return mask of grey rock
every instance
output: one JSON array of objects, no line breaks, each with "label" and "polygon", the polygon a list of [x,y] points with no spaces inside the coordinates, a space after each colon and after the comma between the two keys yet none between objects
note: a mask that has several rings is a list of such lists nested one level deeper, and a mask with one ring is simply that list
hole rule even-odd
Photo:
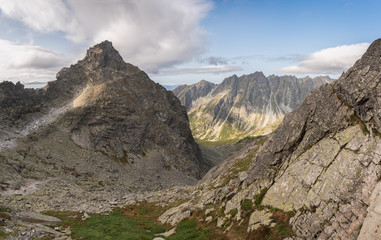
[{"label": "grey rock", "polygon": [[261,226],[269,226],[273,220],[270,218],[272,215],[272,213],[268,211],[254,211],[250,216],[247,232],[251,232],[251,231],[255,230]]},{"label": "grey rock", "polygon": [[180,99],[181,102],[185,107],[187,111],[192,107],[192,103],[198,99],[202,97],[207,96],[217,85],[213,83],[203,80],[201,80],[201,81],[195,84],[189,85],[191,86],[183,85],[182,85],[178,87],[171,91]]},{"label": "grey rock", "polygon": [[29,222],[32,223],[38,223],[48,225],[53,225],[58,224],[62,222],[60,219],[50,216],[43,215],[35,212],[21,212],[17,214],[17,217],[23,221]]}]

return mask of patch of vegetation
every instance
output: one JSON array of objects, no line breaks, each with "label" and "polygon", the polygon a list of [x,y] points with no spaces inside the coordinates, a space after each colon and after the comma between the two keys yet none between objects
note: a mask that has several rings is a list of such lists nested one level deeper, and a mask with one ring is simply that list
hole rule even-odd
[{"label": "patch of vegetation", "polygon": [[0,219],[9,219],[7,220],[11,219],[10,215],[8,213],[0,212]]},{"label": "patch of vegetation", "polygon": [[254,144],[258,147],[252,151],[243,158],[238,160],[230,167],[229,172],[222,183],[222,186],[226,186],[230,181],[231,180],[237,177],[239,172],[248,171],[249,168],[253,160],[253,159],[256,155],[259,148],[267,141],[268,137],[264,137],[259,140]]},{"label": "patch of vegetation", "polygon": [[251,211],[253,208],[253,202],[249,199],[244,199],[241,204],[241,209],[246,212]]},{"label": "patch of vegetation", "polygon": [[[81,220],[82,214],[77,212],[68,212],[48,211],[43,213],[45,214],[57,217],[63,221],[61,226],[71,228],[73,239],[131,239],[152,240],[157,233],[162,233],[169,230],[171,227],[159,223],[156,219],[166,210],[171,207],[178,206],[182,201],[163,208],[153,203],[142,202],[122,208],[117,208],[106,214],[94,214],[89,218],[84,221]],[[184,220],[177,225],[176,233],[170,237],[166,237],[167,240],[194,240],[207,240],[211,239],[218,240],[224,240],[233,239],[237,240],[254,239],[281,239],[280,236],[292,236],[292,231],[288,223],[291,213],[285,213],[278,209],[269,208],[273,215],[272,217],[277,224],[274,228],[266,228],[262,229],[266,233],[261,233],[266,238],[250,238],[251,235],[247,233],[248,221],[251,213],[254,209],[254,203],[249,199],[244,199],[241,205],[244,222],[240,223],[232,219],[238,212],[237,208],[229,212],[232,218],[227,221],[223,228],[216,228],[216,222],[218,217],[224,216],[224,208],[221,203],[211,206],[216,209],[211,216],[213,217],[212,222],[208,223],[199,220],[204,220],[206,216],[204,210],[193,212],[190,218]],[[225,228],[231,224],[231,230],[224,233]],[[265,194],[262,189],[261,194]],[[260,234],[257,232],[253,236]]]},{"label": "patch of vegetation", "polygon": [[226,123],[222,126],[222,127],[220,131],[219,138],[222,139],[227,139],[231,137],[232,135],[233,137],[236,130],[234,129],[233,128],[230,124]]},{"label": "patch of vegetation", "polygon": [[77,212],[53,211],[46,211],[44,214],[56,217],[63,221],[60,225],[65,228],[70,227],[72,231],[72,239],[143,239],[153,239],[155,234],[167,231],[170,227],[162,225],[156,221],[157,217],[161,215],[166,209],[157,206],[153,203],[142,202],[122,209],[115,209],[109,213],[103,214],[94,214],[89,218],[84,221],[81,220],[82,214]]},{"label": "patch of vegetation", "polygon": [[[10,215],[8,214],[11,210],[8,208],[0,206],[0,220],[2,219],[11,220],[9,219],[11,219]],[[6,223],[5,224],[4,220],[3,220],[1,221],[0,222],[0,226],[4,226]],[[0,232],[0,239],[1,237],[1,230]],[[6,236],[5,234],[4,236]]]},{"label": "patch of vegetation", "polygon": [[380,131],[377,130],[379,129],[373,128],[372,127],[372,131],[376,136],[381,137],[381,135]]},{"label": "patch of vegetation", "polygon": [[234,144],[238,141],[240,140],[236,139],[226,139],[214,141],[208,140],[195,139],[196,143],[203,146],[208,147],[214,147],[223,145],[227,145]]},{"label": "patch of vegetation", "polygon": [[232,219],[238,212],[238,211],[235,207],[235,209],[230,210],[229,215],[230,213],[231,217]]},{"label": "patch of vegetation", "polygon": [[359,124],[363,133],[363,134],[368,135],[370,134],[370,132],[366,125],[362,120],[357,114],[352,114],[350,117],[349,121],[353,124]]},{"label": "patch of vegetation", "polygon": [[162,232],[166,230],[165,228],[154,223],[154,221],[150,219],[138,218],[129,217],[119,209],[116,209],[109,214],[105,216],[99,215],[93,215],[82,224],[72,227],[72,236],[77,239],[138,239],[145,239],[150,240],[154,238],[154,234]]},{"label": "patch of vegetation", "polygon": [[261,190],[259,194],[254,195],[254,204],[257,206],[259,206],[261,203],[264,197],[268,190],[269,189],[265,188]]},{"label": "patch of vegetation", "polygon": [[45,214],[57,217],[63,221],[61,225],[65,227],[70,227],[72,231],[72,237],[75,239],[138,239],[145,239],[150,240],[154,238],[154,234],[167,231],[167,227],[161,225],[155,222],[155,218],[145,217],[141,215],[135,216],[135,214],[138,214],[137,211],[141,212],[143,215],[150,211],[146,209],[136,209],[135,212],[130,212],[120,209],[115,209],[107,215],[94,214],[89,218],[84,221],[81,220],[81,214],[74,212],[66,212],[48,211],[43,213]]},{"label": "patch of vegetation", "polygon": [[238,141],[237,140],[237,144],[244,143],[249,143],[254,141],[263,136],[247,136],[243,138]]},{"label": "patch of vegetation", "polygon": [[0,230],[0,239],[4,239],[8,236],[4,231]]},{"label": "patch of vegetation", "polygon": [[11,212],[11,209],[8,208],[3,206],[0,206],[0,212]]},{"label": "patch of vegetation", "polygon": [[258,136],[247,136],[237,141],[236,144],[245,143],[255,142],[255,145],[260,146],[258,147],[263,146],[264,143],[268,140],[268,136],[262,135]]},{"label": "patch of vegetation", "polygon": [[196,219],[192,218],[194,219],[188,219],[184,220],[178,224],[176,231],[176,234],[173,235],[169,237],[168,236],[168,240],[188,240],[186,239],[193,240],[208,240],[212,238],[209,238],[210,231],[208,230],[203,230],[199,228],[198,228],[197,224]]}]

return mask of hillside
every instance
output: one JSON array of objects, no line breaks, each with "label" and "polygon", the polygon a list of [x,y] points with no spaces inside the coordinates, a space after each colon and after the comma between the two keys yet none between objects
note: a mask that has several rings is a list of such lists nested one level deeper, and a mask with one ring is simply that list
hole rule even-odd
[{"label": "hillside", "polygon": [[[47,203],[44,198],[35,201],[42,208],[59,204],[63,208],[68,205],[76,206],[79,200],[84,201],[87,197],[92,198],[93,192],[113,192],[108,198],[115,198],[115,194],[161,189],[177,185],[195,184],[211,166],[202,159],[200,150],[192,137],[185,109],[174,95],[149,79],[147,75],[138,68],[125,62],[109,41],[105,41],[89,49],[84,59],[68,68],[63,68],[57,75],[57,80],[50,82],[42,89],[26,89],[21,83],[2,82],[0,88],[0,189],[4,196],[39,183],[43,193],[61,189],[56,195],[62,195]],[[9,201],[2,199],[2,204]]]}]

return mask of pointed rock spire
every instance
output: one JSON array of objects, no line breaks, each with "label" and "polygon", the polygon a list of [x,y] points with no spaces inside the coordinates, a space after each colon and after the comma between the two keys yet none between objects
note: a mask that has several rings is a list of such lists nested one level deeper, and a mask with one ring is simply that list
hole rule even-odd
[{"label": "pointed rock spire", "polygon": [[117,50],[113,47],[112,42],[106,40],[94,46],[87,50],[87,53],[84,59],[78,62],[80,64],[92,69],[99,68],[112,68],[116,70],[126,69],[126,64],[121,56]]}]

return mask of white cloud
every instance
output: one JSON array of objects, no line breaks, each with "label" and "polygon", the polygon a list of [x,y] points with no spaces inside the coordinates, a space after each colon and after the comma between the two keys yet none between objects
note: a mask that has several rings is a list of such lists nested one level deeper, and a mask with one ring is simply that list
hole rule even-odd
[{"label": "white cloud", "polygon": [[296,65],[287,67],[280,69],[280,72],[294,74],[339,74],[345,71],[355,63],[355,61],[359,59],[369,46],[369,43],[358,43],[360,44],[345,45],[324,49],[317,52],[313,53],[305,58]]},{"label": "white cloud", "polygon": [[169,66],[189,60],[206,49],[205,40],[207,33],[200,25],[200,21],[204,18],[213,5],[211,0],[107,0],[35,0],[31,1],[19,0],[0,0],[0,9],[3,15],[21,22],[34,31],[46,33],[51,32],[63,32],[66,38],[76,43],[91,45],[107,39],[113,42],[114,46],[118,49],[126,61],[136,65],[149,72],[157,72],[160,68]]},{"label": "white cloud", "polygon": [[53,80],[52,78],[62,65],[69,63],[68,59],[63,55],[53,51],[36,46],[30,45],[21,45],[8,41],[0,39],[0,80],[21,81],[25,83],[35,81],[40,81]]},{"label": "white cloud", "polygon": [[193,74],[201,74],[210,73],[215,74],[240,71],[242,70],[242,68],[237,66],[217,65],[213,65],[211,66],[207,66],[196,68],[189,68],[175,69],[160,71],[160,73],[154,74],[151,75],[156,76],[168,76],[172,75]]},{"label": "white cloud", "polygon": [[200,63],[208,63],[209,65],[213,65],[217,66],[218,65],[224,65],[228,64],[228,59],[224,58],[225,57],[221,57],[209,56],[211,57],[204,58],[199,60]]}]

